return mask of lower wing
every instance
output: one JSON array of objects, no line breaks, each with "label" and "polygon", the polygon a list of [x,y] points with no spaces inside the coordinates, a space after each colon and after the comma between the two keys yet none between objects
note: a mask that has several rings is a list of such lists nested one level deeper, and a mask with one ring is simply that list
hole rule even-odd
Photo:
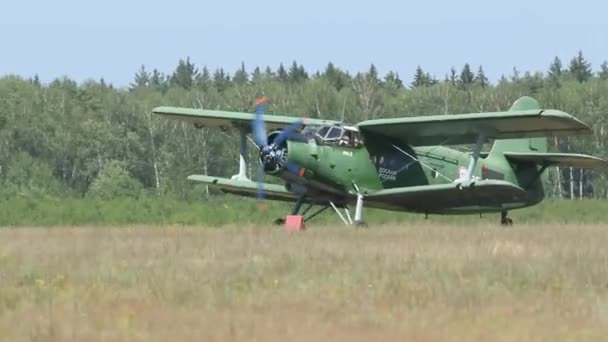
[{"label": "lower wing", "polygon": [[[211,187],[220,189],[223,192],[246,197],[256,197],[258,189],[258,184],[252,181],[231,179],[202,175],[193,175],[186,177],[190,180],[200,182],[207,184]],[[284,185],[264,183],[261,184],[264,192],[264,199],[290,202],[294,202],[300,197],[299,193],[288,191]],[[336,205],[341,206],[345,200],[332,195],[317,192],[313,194],[307,194],[304,202],[312,204],[327,205],[328,201],[336,202]]]},{"label": "lower wing", "polygon": [[[201,182],[207,184],[211,187],[220,189],[224,192],[249,197],[256,197],[258,188],[258,184],[252,181],[237,180],[203,175],[192,175],[187,178],[193,181]],[[264,192],[264,198],[272,200],[293,201],[298,197],[296,193],[287,191],[283,185],[264,183],[262,185]]]},{"label": "lower wing", "polygon": [[509,182],[498,180],[482,180],[474,183],[474,185],[462,187],[455,183],[394,188],[383,190],[365,196],[366,200],[386,205],[387,207],[396,208],[407,209],[415,211],[438,211],[447,209],[472,206],[493,207],[499,207],[503,204],[525,202],[528,196],[527,192],[518,186]]}]

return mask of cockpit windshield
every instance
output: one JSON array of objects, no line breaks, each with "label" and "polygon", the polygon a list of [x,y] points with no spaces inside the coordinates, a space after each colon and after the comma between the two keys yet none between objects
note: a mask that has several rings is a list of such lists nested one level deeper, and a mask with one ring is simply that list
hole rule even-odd
[{"label": "cockpit windshield", "polygon": [[363,143],[360,132],[355,127],[351,127],[339,125],[308,125],[303,129],[302,134],[310,139],[314,139],[318,144],[331,145],[336,145],[346,147],[360,147]]}]

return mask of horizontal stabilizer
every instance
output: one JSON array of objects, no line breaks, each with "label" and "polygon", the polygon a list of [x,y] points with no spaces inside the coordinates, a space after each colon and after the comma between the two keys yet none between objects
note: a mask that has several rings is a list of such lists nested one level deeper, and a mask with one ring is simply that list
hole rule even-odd
[{"label": "horizontal stabilizer", "polygon": [[597,157],[581,154],[557,153],[544,153],[522,152],[504,152],[505,157],[512,162],[527,163],[534,163],[545,166],[573,167],[595,169],[608,168],[608,161]]},{"label": "horizontal stabilizer", "polygon": [[385,203],[389,205],[393,203],[400,207],[423,211],[438,211],[453,208],[472,206],[495,207],[499,207],[504,203],[512,203],[525,201],[527,195],[526,191],[514,184],[506,181],[496,180],[482,180],[474,183],[474,185],[461,187],[457,184],[453,183],[434,185],[415,186],[395,188],[383,190],[365,196],[368,201]]}]

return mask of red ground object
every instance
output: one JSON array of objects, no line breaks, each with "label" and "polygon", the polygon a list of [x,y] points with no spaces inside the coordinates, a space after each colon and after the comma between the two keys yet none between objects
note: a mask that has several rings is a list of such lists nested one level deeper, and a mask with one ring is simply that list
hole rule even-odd
[{"label": "red ground object", "polygon": [[304,231],[305,229],[304,216],[302,215],[288,215],[285,219],[285,229],[287,232],[291,232]]}]

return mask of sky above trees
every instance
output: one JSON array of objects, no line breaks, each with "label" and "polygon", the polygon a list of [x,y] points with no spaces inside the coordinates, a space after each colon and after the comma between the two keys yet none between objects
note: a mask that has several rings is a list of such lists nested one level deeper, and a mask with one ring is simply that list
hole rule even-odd
[{"label": "sky above trees", "polygon": [[418,65],[432,76],[442,80],[452,67],[460,71],[465,64],[482,65],[491,83],[504,74],[511,74],[514,67],[526,71],[545,71],[556,56],[566,62],[581,49],[595,72],[608,56],[608,22],[604,17],[608,4],[601,1],[582,0],[566,5],[547,0],[531,1],[488,2],[483,0],[406,2],[402,1],[327,1],[313,0],[296,2],[275,0],[249,1],[124,1],[112,0],[92,2],[61,0],[50,2],[26,0],[9,2],[3,5],[3,19],[0,23],[0,40],[3,44],[0,60],[0,74],[39,75],[44,82],[66,74],[77,81],[103,78],[118,86],[128,86],[140,64],[168,73],[175,69],[175,61],[186,56],[199,66],[205,65],[212,69],[220,67],[233,74],[244,62],[248,69],[269,65],[274,69],[281,63],[288,65],[295,60],[310,71],[323,70],[330,61],[352,73],[365,70],[374,62],[382,76],[390,71],[398,72],[404,80],[411,80]]}]

